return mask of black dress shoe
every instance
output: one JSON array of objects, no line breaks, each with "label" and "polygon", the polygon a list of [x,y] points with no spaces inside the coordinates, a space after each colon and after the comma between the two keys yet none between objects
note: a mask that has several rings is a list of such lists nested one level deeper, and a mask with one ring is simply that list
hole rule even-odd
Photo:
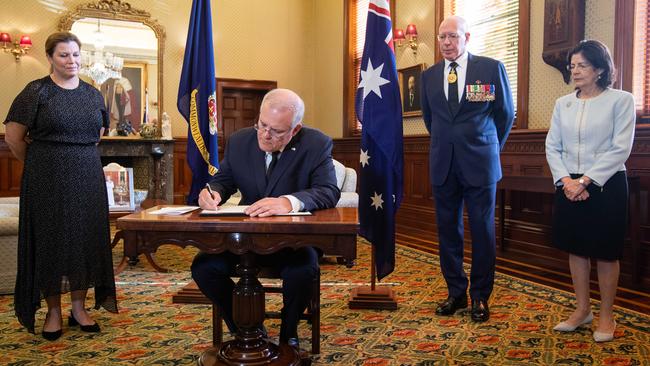
[{"label": "black dress shoe", "polygon": [[471,315],[471,319],[475,322],[484,322],[489,320],[490,315],[489,308],[485,300],[473,300],[472,303]]},{"label": "black dress shoe", "polygon": [[286,343],[290,346],[295,349],[298,354],[299,358],[301,362],[300,365],[305,366],[310,366],[312,363],[311,357],[307,351],[300,349],[299,341],[298,338],[293,338],[293,337],[288,339]]},{"label": "black dress shoe", "polygon": [[287,344],[297,350],[300,351],[299,340],[296,338],[290,338],[287,340]]},{"label": "black dress shoe", "polygon": [[72,327],[72,326],[76,326],[79,325],[81,330],[85,332],[93,333],[97,333],[100,332],[100,328],[98,324],[95,322],[94,324],[90,325],[82,325],[75,319],[73,314],[71,313],[69,318],[68,319],[68,325]]},{"label": "black dress shoe", "polygon": [[61,337],[62,333],[62,329],[57,330],[52,332],[44,331],[43,329],[42,334],[43,338],[44,338],[49,341],[53,341],[56,340]]},{"label": "black dress shoe", "polygon": [[437,315],[453,315],[457,310],[467,308],[468,304],[468,300],[466,294],[465,296],[455,297],[449,297],[443,302],[438,305],[435,311]]}]

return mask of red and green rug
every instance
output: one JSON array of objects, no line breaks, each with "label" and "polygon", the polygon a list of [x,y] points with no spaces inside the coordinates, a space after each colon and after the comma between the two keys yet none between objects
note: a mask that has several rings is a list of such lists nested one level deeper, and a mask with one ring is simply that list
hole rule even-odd
[{"label": "red and green rug", "polygon": [[[350,289],[366,282],[369,277],[369,244],[359,240],[359,259],[353,269],[333,264],[323,264],[322,272],[321,354],[314,356],[314,364],[366,365],[650,365],[650,315],[616,308],[618,328],[614,342],[599,344],[593,343],[591,326],[587,326],[572,334],[555,333],[551,328],[572,312],[571,294],[497,273],[494,292],[490,303],[492,315],[490,321],[480,324],[471,321],[467,312],[450,317],[439,317],[434,314],[435,304],[446,297],[446,290],[436,256],[408,248],[397,246],[397,270],[387,278],[399,296],[399,308],[395,311],[348,310],[347,305]],[[13,296],[0,296],[0,365],[195,365],[198,355],[211,344],[211,307],[204,305],[176,305],[171,303],[171,295],[190,280],[188,269],[195,250],[166,246],[157,251],[156,259],[162,266],[172,269],[171,273],[156,273],[143,258],[138,265],[128,268],[116,277],[120,309],[119,315],[96,310],[91,313],[102,327],[102,333],[90,334],[63,326],[64,334],[58,341],[49,342],[20,328],[13,314]],[[301,324],[300,331],[302,348],[309,349],[310,330],[308,324]],[[278,321],[267,321],[270,337],[277,337],[279,325]],[[44,319],[45,307],[37,312],[37,333]],[[269,296],[268,305],[278,307],[281,301],[278,297]],[[114,249],[115,263],[121,258],[121,246]],[[597,315],[597,303],[593,302],[594,309]]]}]

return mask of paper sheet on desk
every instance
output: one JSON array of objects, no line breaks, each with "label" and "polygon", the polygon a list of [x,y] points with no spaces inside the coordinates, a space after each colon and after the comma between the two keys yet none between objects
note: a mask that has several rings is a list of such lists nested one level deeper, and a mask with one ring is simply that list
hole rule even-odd
[{"label": "paper sheet on desk", "polygon": [[194,206],[171,206],[169,207],[164,207],[157,210],[148,212],[149,214],[162,215],[181,215],[195,210],[199,208],[200,207]]},{"label": "paper sheet on desk", "polygon": [[[250,206],[246,205],[238,205],[234,206],[230,206],[220,207],[216,210],[202,210],[199,216],[248,216],[244,211]],[[305,211],[307,212],[294,212],[282,214],[277,214],[273,216],[300,216],[311,215],[311,212]]]}]

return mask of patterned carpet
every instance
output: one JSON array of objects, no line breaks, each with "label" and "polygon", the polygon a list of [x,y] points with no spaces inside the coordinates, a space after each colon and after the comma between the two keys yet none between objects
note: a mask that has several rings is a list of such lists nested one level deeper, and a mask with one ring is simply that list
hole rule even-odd
[{"label": "patterned carpet", "polygon": [[[498,274],[491,304],[492,317],[489,322],[481,324],[471,322],[467,313],[459,313],[452,317],[439,317],[434,314],[435,304],[446,296],[444,281],[440,274],[437,257],[408,248],[398,247],[397,271],[387,278],[399,295],[399,309],[395,311],[352,311],[346,308],[350,290],[368,279],[369,245],[360,240],[358,265],[351,269],[333,264],[322,265],[322,353],[314,358],[315,364],[360,365],[599,365],[650,365],[650,316],[618,308],[616,341],[596,345],[592,339],[592,329],[585,327],[572,334],[561,334],[552,331],[552,327],[570,313],[572,308],[570,294]],[[13,316],[12,296],[0,296],[0,365],[195,365],[198,355],[211,344],[210,308],[204,305],[175,305],[171,303],[171,294],[188,282],[190,277],[187,271],[195,250],[168,246],[160,249],[156,256],[157,262],[173,271],[169,273],[156,273],[144,260],[117,276],[120,314],[116,315],[101,311],[91,313],[103,328],[100,334],[90,334],[63,326],[64,334],[58,341],[49,342],[22,329]],[[300,334],[302,347],[309,350],[309,325],[301,323]],[[277,321],[266,321],[270,337],[277,337],[280,325]],[[44,319],[45,307],[37,312],[37,332]],[[266,302],[277,308],[280,301],[279,297],[271,297]],[[121,257],[121,246],[114,249],[114,258],[117,263]]]}]

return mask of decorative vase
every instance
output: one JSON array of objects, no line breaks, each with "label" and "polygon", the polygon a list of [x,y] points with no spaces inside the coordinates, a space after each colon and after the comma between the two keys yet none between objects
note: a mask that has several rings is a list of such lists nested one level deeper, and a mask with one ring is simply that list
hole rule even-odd
[{"label": "decorative vase", "polygon": [[150,123],[147,123],[141,126],[140,135],[142,138],[150,139],[155,138],[157,130],[155,125]]}]

